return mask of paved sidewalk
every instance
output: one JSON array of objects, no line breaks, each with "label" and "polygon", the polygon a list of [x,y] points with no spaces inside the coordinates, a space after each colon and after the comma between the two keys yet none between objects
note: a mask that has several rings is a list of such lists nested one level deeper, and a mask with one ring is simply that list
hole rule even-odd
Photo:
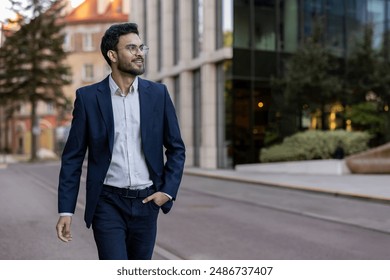
[{"label": "paved sidewalk", "polygon": [[340,175],[334,174],[300,174],[272,173],[222,169],[204,169],[192,167],[185,168],[185,174],[238,181],[257,184],[268,185],[285,188],[326,193],[328,194],[352,197],[373,200],[390,203],[390,175],[377,175],[371,174],[367,175],[359,174],[344,174]]}]

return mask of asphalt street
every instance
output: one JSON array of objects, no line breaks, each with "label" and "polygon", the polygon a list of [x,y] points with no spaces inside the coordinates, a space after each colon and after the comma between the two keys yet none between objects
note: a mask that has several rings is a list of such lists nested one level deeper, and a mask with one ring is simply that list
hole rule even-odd
[{"label": "asphalt street", "polygon": [[[154,259],[322,259],[390,259],[390,204],[340,197],[250,183],[185,174],[177,201],[169,215],[160,214],[158,236]],[[58,161],[34,164],[24,163],[11,164],[6,168],[0,170],[0,188],[2,192],[0,199],[0,259],[72,259],[81,260],[96,259],[97,256],[91,230],[86,229],[83,221],[84,193],[85,180],[83,178],[78,206],[73,221],[73,241],[66,244],[56,238],[55,225],[58,218],[56,201],[59,165]]]}]

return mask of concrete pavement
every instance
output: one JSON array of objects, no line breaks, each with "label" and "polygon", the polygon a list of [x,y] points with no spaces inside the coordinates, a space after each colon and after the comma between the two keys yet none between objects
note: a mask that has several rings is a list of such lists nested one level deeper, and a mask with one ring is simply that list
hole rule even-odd
[{"label": "concrete pavement", "polygon": [[381,202],[390,203],[390,174],[379,175],[375,174],[319,174],[300,172],[290,173],[285,171],[275,172],[264,172],[256,171],[252,168],[220,169],[204,169],[193,167],[186,167],[185,174],[215,178],[256,184],[267,185],[284,188],[301,190],[313,192],[317,192],[337,196],[343,196],[369,200],[373,200]]},{"label": "concrete pavement", "polygon": [[[237,165],[235,169],[208,169],[193,167],[185,167],[185,174],[250,183],[292,189],[314,192],[318,192],[336,196],[344,196],[390,203],[390,174],[353,174],[349,173],[344,161],[324,160],[318,160],[317,163],[313,161],[292,162],[271,164],[253,164]],[[6,168],[8,163],[13,163],[21,161],[26,161],[26,158],[14,156],[7,156],[5,160],[0,160],[0,168]]]}]

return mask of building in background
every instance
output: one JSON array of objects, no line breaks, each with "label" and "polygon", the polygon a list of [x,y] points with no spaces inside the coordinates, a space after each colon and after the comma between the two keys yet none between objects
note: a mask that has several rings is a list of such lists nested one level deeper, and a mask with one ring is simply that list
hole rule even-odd
[{"label": "building in background", "polygon": [[[264,146],[265,135],[271,124],[278,120],[279,113],[275,107],[275,95],[271,89],[271,78],[282,74],[286,60],[299,48],[305,38],[312,35],[315,20],[318,16],[324,19],[324,44],[340,57],[347,57],[353,46],[353,38],[362,36],[365,26],[370,22],[374,28],[374,43],[376,48],[389,43],[383,40],[384,34],[389,34],[390,0],[350,0],[340,1],[318,0],[121,0],[86,0],[67,15],[66,37],[64,47],[68,53],[67,63],[72,69],[72,84],[63,88],[72,103],[77,88],[101,80],[111,71],[100,53],[100,40],[105,30],[114,23],[128,21],[139,23],[142,40],[151,48],[146,60],[146,78],[167,84],[176,107],[187,151],[187,165],[205,168],[231,168],[238,164],[259,162],[259,150]],[[29,122],[29,107],[22,103],[11,119],[5,112],[0,112],[1,120],[0,149],[8,148],[10,152],[28,154],[30,149]],[[40,147],[60,152],[70,121],[71,108],[66,112],[59,112],[50,104],[41,103],[39,108],[40,120]],[[330,109],[328,113],[333,122],[328,124],[329,130],[338,128],[337,114]],[[312,118],[305,121],[307,128],[314,128],[316,120]]]},{"label": "building in background", "polygon": [[[64,29],[65,35],[64,48],[67,53],[66,63],[71,67],[72,75],[72,83],[68,86],[64,87],[64,93],[71,101],[72,105],[75,98],[75,93],[77,89],[83,86],[100,81],[108,75],[111,71],[109,66],[102,56],[100,48],[100,43],[105,31],[113,24],[128,21],[129,13],[129,0],[86,0],[78,6],[70,11],[70,13],[65,17],[66,25]],[[58,127],[57,140],[57,153],[61,152],[67,136],[71,120],[71,107],[69,110],[60,115],[60,122]]]},{"label": "building in background", "polygon": [[[74,8],[69,4],[66,9],[66,25],[64,29],[65,35],[64,49],[69,53],[64,63],[71,67],[72,75],[72,84],[64,88],[64,93],[73,105],[76,89],[82,86],[99,81],[109,74],[110,70],[100,51],[100,41],[106,29],[112,24],[127,21],[129,16],[129,0],[86,0]],[[38,152],[38,157],[45,157],[59,155],[62,151],[70,126],[72,105],[65,111],[60,111],[51,103],[39,102],[37,110],[39,125],[35,131],[39,135]],[[0,149],[13,154],[30,155],[31,151],[31,135],[30,104],[21,102],[11,113],[0,105]],[[2,26],[1,36],[8,34],[14,29],[10,24]]]},{"label": "building in background", "polygon": [[[129,20],[139,24],[142,39],[150,48],[147,59],[147,70],[145,77],[168,85],[178,113],[183,136],[187,149],[187,165],[205,168],[230,168],[237,164],[259,162],[259,150],[263,147],[266,130],[272,121],[278,118],[279,113],[272,108],[274,100],[271,89],[271,77],[280,75],[285,62],[297,49],[305,37],[312,35],[315,17],[324,18],[324,44],[340,57],[347,56],[351,49],[352,38],[361,36],[367,23],[373,23],[376,48],[381,45],[383,34],[389,30],[390,8],[390,0],[352,0],[340,1],[318,0],[190,0],[186,1],[172,0],[131,0],[130,5],[131,12]],[[329,129],[337,129],[337,121],[329,125]],[[308,128],[312,122],[308,121]]]},{"label": "building in background", "polygon": [[146,60],[146,78],[165,83],[169,89],[176,108],[187,152],[186,165],[211,168],[232,166],[232,148],[231,127],[232,117],[230,109],[231,95],[232,79],[231,75],[233,51],[232,44],[233,10],[232,1],[208,1],[151,0],[147,1],[131,1],[130,21],[136,22],[139,26],[141,39],[151,48]]},{"label": "building in background", "polygon": [[102,36],[108,27],[116,23],[128,21],[129,13],[129,0],[86,0],[75,8],[65,17],[66,25],[64,29],[66,35],[64,45],[64,49],[68,52],[66,63],[72,68],[72,84],[64,89],[66,95],[73,101],[75,97],[75,93],[77,88],[99,81],[105,77],[110,73],[110,67],[104,59],[100,50],[100,44]]}]

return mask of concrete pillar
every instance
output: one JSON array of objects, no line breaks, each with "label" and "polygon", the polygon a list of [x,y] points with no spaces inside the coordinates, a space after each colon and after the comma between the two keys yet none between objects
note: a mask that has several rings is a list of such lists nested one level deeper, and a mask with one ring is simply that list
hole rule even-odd
[{"label": "concrete pillar", "polygon": [[217,128],[217,113],[216,111],[217,107],[216,76],[216,72],[215,65],[211,64],[204,64],[201,69],[202,91],[201,89],[202,94],[201,98],[202,102],[202,140],[201,153],[200,164],[202,168],[217,168],[217,134],[216,136]]}]

